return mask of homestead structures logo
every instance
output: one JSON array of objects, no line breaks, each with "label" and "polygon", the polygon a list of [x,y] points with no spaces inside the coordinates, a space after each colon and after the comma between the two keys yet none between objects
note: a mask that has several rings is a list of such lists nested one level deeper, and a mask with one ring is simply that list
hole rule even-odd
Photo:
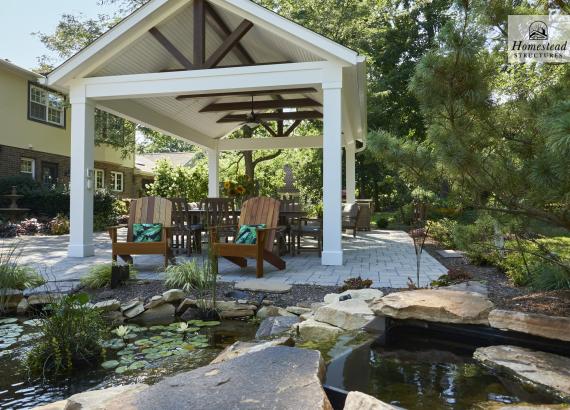
[{"label": "homestead structures logo", "polygon": [[508,57],[509,63],[523,63],[530,62],[553,63],[570,62],[570,49],[568,44],[570,39],[570,16],[553,15],[551,16],[536,16],[514,15],[508,17]]},{"label": "homestead structures logo", "polygon": [[530,25],[529,30],[529,39],[532,40],[548,40],[548,28],[547,24],[542,21],[535,21]]}]

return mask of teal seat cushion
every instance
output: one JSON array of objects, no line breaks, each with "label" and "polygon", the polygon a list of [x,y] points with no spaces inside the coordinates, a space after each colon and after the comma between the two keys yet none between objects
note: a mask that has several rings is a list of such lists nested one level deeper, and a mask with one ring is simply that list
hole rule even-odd
[{"label": "teal seat cushion", "polygon": [[160,242],[162,239],[162,224],[133,224],[133,242],[137,243],[156,242]]},{"label": "teal seat cushion", "polygon": [[257,238],[257,229],[262,229],[267,226],[264,224],[259,224],[257,225],[243,225],[241,226],[236,239],[236,244],[256,244]]}]

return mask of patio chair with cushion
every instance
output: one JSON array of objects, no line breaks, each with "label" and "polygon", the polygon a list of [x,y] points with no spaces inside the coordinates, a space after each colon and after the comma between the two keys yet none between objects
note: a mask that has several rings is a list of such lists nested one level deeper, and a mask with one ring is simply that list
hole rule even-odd
[{"label": "patio chair with cushion", "polygon": [[356,238],[358,220],[360,209],[359,205],[356,203],[348,203],[343,205],[342,218],[342,229],[347,230],[351,229],[353,232],[353,237]]},{"label": "patio chair with cushion", "polygon": [[[170,247],[171,239],[172,205],[171,201],[158,197],[147,197],[138,199],[132,201],[130,207],[129,220],[127,225],[109,227],[108,231],[112,241],[112,260],[116,261],[118,255],[128,263],[133,263],[132,255],[139,255],[158,254],[164,256],[164,265],[167,266],[170,259],[174,257]],[[126,242],[118,242],[117,230],[124,227],[128,229]]]},{"label": "patio chair with cushion", "polygon": [[286,269],[286,263],[277,255],[273,253],[273,249],[276,231],[279,229],[278,225],[280,202],[274,199],[265,197],[256,197],[245,201],[241,208],[238,233],[233,243],[220,243],[217,230],[224,227],[211,227],[211,236],[212,251],[217,263],[218,257],[222,257],[243,268],[247,266],[247,258],[256,258],[256,276],[259,278],[263,277],[265,260],[280,270]]}]

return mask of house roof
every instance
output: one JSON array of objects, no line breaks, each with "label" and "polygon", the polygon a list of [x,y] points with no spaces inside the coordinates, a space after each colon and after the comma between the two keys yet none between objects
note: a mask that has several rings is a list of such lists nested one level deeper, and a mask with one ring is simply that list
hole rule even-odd
[{"label": "house roof", "polygon": [[141,154],[136,154],[135,161],[135,167],[143,173],[152,174],[156,165],[159,160],[168,160],[173,166],[180,166],[193,167],[194,161],[198,156],[198,152],[173,152],[171,153],[163,153]]},{"label": "house roof", "polygon": [[0,58],[0,68],[1,68],[16,74],[29,79],[34,79],[38,80],[44,78],[42,75],[26,69],[15,64],[6,59]]}]

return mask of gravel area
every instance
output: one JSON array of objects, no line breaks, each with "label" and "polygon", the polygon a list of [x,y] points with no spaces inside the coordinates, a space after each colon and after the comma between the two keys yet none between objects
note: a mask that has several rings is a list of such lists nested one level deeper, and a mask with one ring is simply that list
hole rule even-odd
[{"label": "gravel area", "polygon": [[489,293],[489,299],[495,304],[496,308],[526,312],[560,316],[570,316],[570,290],[541,292],[537,292],[525,287],[520,287],[514,286],[506,275],[497,268],[493,266],[479,266],[471,264],[466,258],[443,258],[435,251],[443,249],[436,244],[432,242],[425,245],[425,250],[442,264],[449,269],[454,268],[461,269],[470,273],[473,280],[485,282],[487,285]]},{"label": "gravel area", "polygon": [[[291,291],[286,293],[280,294],[264,292],[234,291],[236,294],[226,295],[234,290],[234,283],[222,282],[217,284],[217,300],[227,300],[246,299],[250,301],[260,302],[264,296],[268,300],[272,301],[274,305],[282,307],[293,306],[299,304],[308,304],[316,302],[322,302],[326,294],[334,292],[338,292],[338,287],[326,286],[300,285],[293,285]],[[162,294],[167,289],[162,281],[135,281],[115,289],[106,288],[95,290],[84,290],[91,295],[92,302],[96,302],[111,299],[117,299],[122,302],[126,302],[135,298],[140,298],[147,301],[153,296]],[[188,296],[191,297],[192,293]]]}]

